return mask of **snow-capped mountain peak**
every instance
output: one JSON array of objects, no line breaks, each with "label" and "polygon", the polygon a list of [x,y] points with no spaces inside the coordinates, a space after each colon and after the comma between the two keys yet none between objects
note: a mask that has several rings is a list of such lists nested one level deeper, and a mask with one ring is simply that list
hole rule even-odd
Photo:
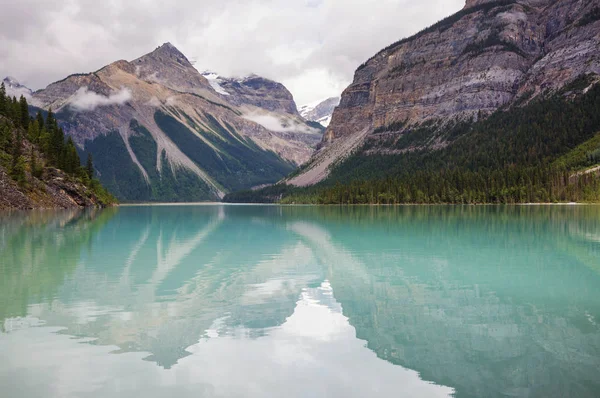
[{"label": "snow-capped mountain peak", "polygon": [[298,110],[300,114],[305,120],[318,122],[325,127],[327,127],[331,121],[332,114],[334,109],[340,102],[340,97],[333,97],[324,100],[320,100],[312,103],[301,106]]},{"label": "snow-capped mountain peak", "polygon": [[11,97],[15,96],[18,100],[22,94],[28,101],[31,100],[32,90],[25,86],[21,84],[18,80],[13,77],[7,76],[9,77],[4,78],[3,81],[6,90],[6,94]]}]

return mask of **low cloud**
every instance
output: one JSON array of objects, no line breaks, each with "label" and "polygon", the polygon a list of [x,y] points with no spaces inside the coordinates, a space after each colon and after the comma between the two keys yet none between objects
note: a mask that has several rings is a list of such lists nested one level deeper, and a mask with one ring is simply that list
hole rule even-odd
[{"label": "low cloud", "polygon": [[162,104],[161,102],[157,97],[153,96],[146,104],[146,105],[154,107],[158,107],[157,108],[162,106]]},{"label": "low cloud", "polygon": [[270,114],[252,113],[248,113],[243,116],[244,119],[254,122],[273,132],[290,132],[312,134],[317,134],[319,131],[304,124],[294,119],[279,117]]},{"label": "low cloud", "polygon": [[241,76],[253,73],[281,82],[292,92],[297,103],[302,104],[339,95],[351,81],[358,66],[385,46],[412,34],[461,9],[465,4],[464,0],[248,0],[176,0],[168,2],[156,0],[133,1],[115,0],[104,2],[89,0],[55,0],[49,8],[47,0],[5,0],[0,25],[0,76],[13,75],[37,90],[72,73],[93,71],[120,59],[133,60],[169,40],[201,70],[212,70],[223,76]]},{"label": "low cloud", "polygon": [[10,97],[16,97],[18,100],[22,95],[26,98],[28,102],[31,102],[32,97],[31,92],[30,90],[24,87],[13,87],[7,86],[6,89],[6,95]]},{"label": "low cloud", "polygon": [[126,88],[121,89],[119,92],[106,96],[88,90],[88,87],[81,87],[70,100],[70,106],[77,111],[92,111],[99,107],[114,105],[122,105],[131,100],[132,94],[130,90]]}]

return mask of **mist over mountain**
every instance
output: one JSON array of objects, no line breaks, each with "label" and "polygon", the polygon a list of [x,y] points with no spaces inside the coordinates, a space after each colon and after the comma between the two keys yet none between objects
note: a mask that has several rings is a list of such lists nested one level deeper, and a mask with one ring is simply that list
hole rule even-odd
[{"label": "mist over mountain", "polygon": [[180,51],[169,42],[150,53],[130,62],[119,60],[92,73],[72,75],[32,94],[32,102],[43,109],[55,111],[67,135],[71,136],[83,154],[92,152],[99,178],[119,199],[127,201],[164,201],[217,200],[228,192],[276,182],[309,159],[322,136],[321,131],[306,124],[297,111],[293,96],[282,84],[254,75],[242,79],[222,78],[215,74],[200,74]]}]

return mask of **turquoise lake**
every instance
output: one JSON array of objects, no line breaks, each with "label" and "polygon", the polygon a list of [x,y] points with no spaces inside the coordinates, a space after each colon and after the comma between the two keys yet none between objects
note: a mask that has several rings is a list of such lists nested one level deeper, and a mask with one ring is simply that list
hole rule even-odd
[{"label": "turquoise lake", "polygon": [[335,397],[600,397],[600,206],[440,207],[311,207],[184,205],[124,207],[104,210],[0,213],[0,389],[3,397]]}]

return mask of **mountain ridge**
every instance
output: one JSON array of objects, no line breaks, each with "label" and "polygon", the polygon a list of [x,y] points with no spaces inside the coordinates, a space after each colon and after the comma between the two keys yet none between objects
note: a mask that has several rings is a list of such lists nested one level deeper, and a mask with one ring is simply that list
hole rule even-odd
[{"label": "mountain ridge", "polygon": [[299,112],[304,119],[310,121],[316,122],[321,124],[322,126],[327,127],[330,123],[334,109],[339,105],[340,101],[340,97],[331,97],[326,99],[317,101],[312,103],[303,105],[299,108]]},{"label": "mountain ridge", "polygon": [[[321,132],[307,125],[297,112],[293,97],[282,84],[254,75],[241,81],[226,78],[222,83],[228,95],[216,91],[210,81],[198,71],[182,53],[169,42],[132,61],[118,60],[92,73],[71,75],[33,93],[33,103],[41,108],[55,110],[67,135],[71,136],[83,153],[92,152],[97,161],[98,173],[102,182],[122,200],[217,200],[230,190],[277,182],[295,167],[306,162],[321,139]],[[105,160],[117,153],[117,162]]]},{"label": "mountain ridge", "polygon": [[582,23],[600,2],[596,0],[584,4],[576,0],[528,0],[524,1],[468,1],[464,9],[407,39],[403,39],[380,51],[357,69],[353,83],[344,91],[340,104],[333,113],[332,122],[325,133],[321,148],[299,174],[288,180],[289,185],[308,186],[325,180],[334,166],[369,141],[370,153],[386,153],[408,132],[426,124],[433,125],[426,144],[407,150],[424,149],[434,151],[450,144],[444,133],[445,124],[486,117],[501,108],[521,103],[525,104],[537,97],[558,90],[586,73],[600,75],[598,20]]}]

